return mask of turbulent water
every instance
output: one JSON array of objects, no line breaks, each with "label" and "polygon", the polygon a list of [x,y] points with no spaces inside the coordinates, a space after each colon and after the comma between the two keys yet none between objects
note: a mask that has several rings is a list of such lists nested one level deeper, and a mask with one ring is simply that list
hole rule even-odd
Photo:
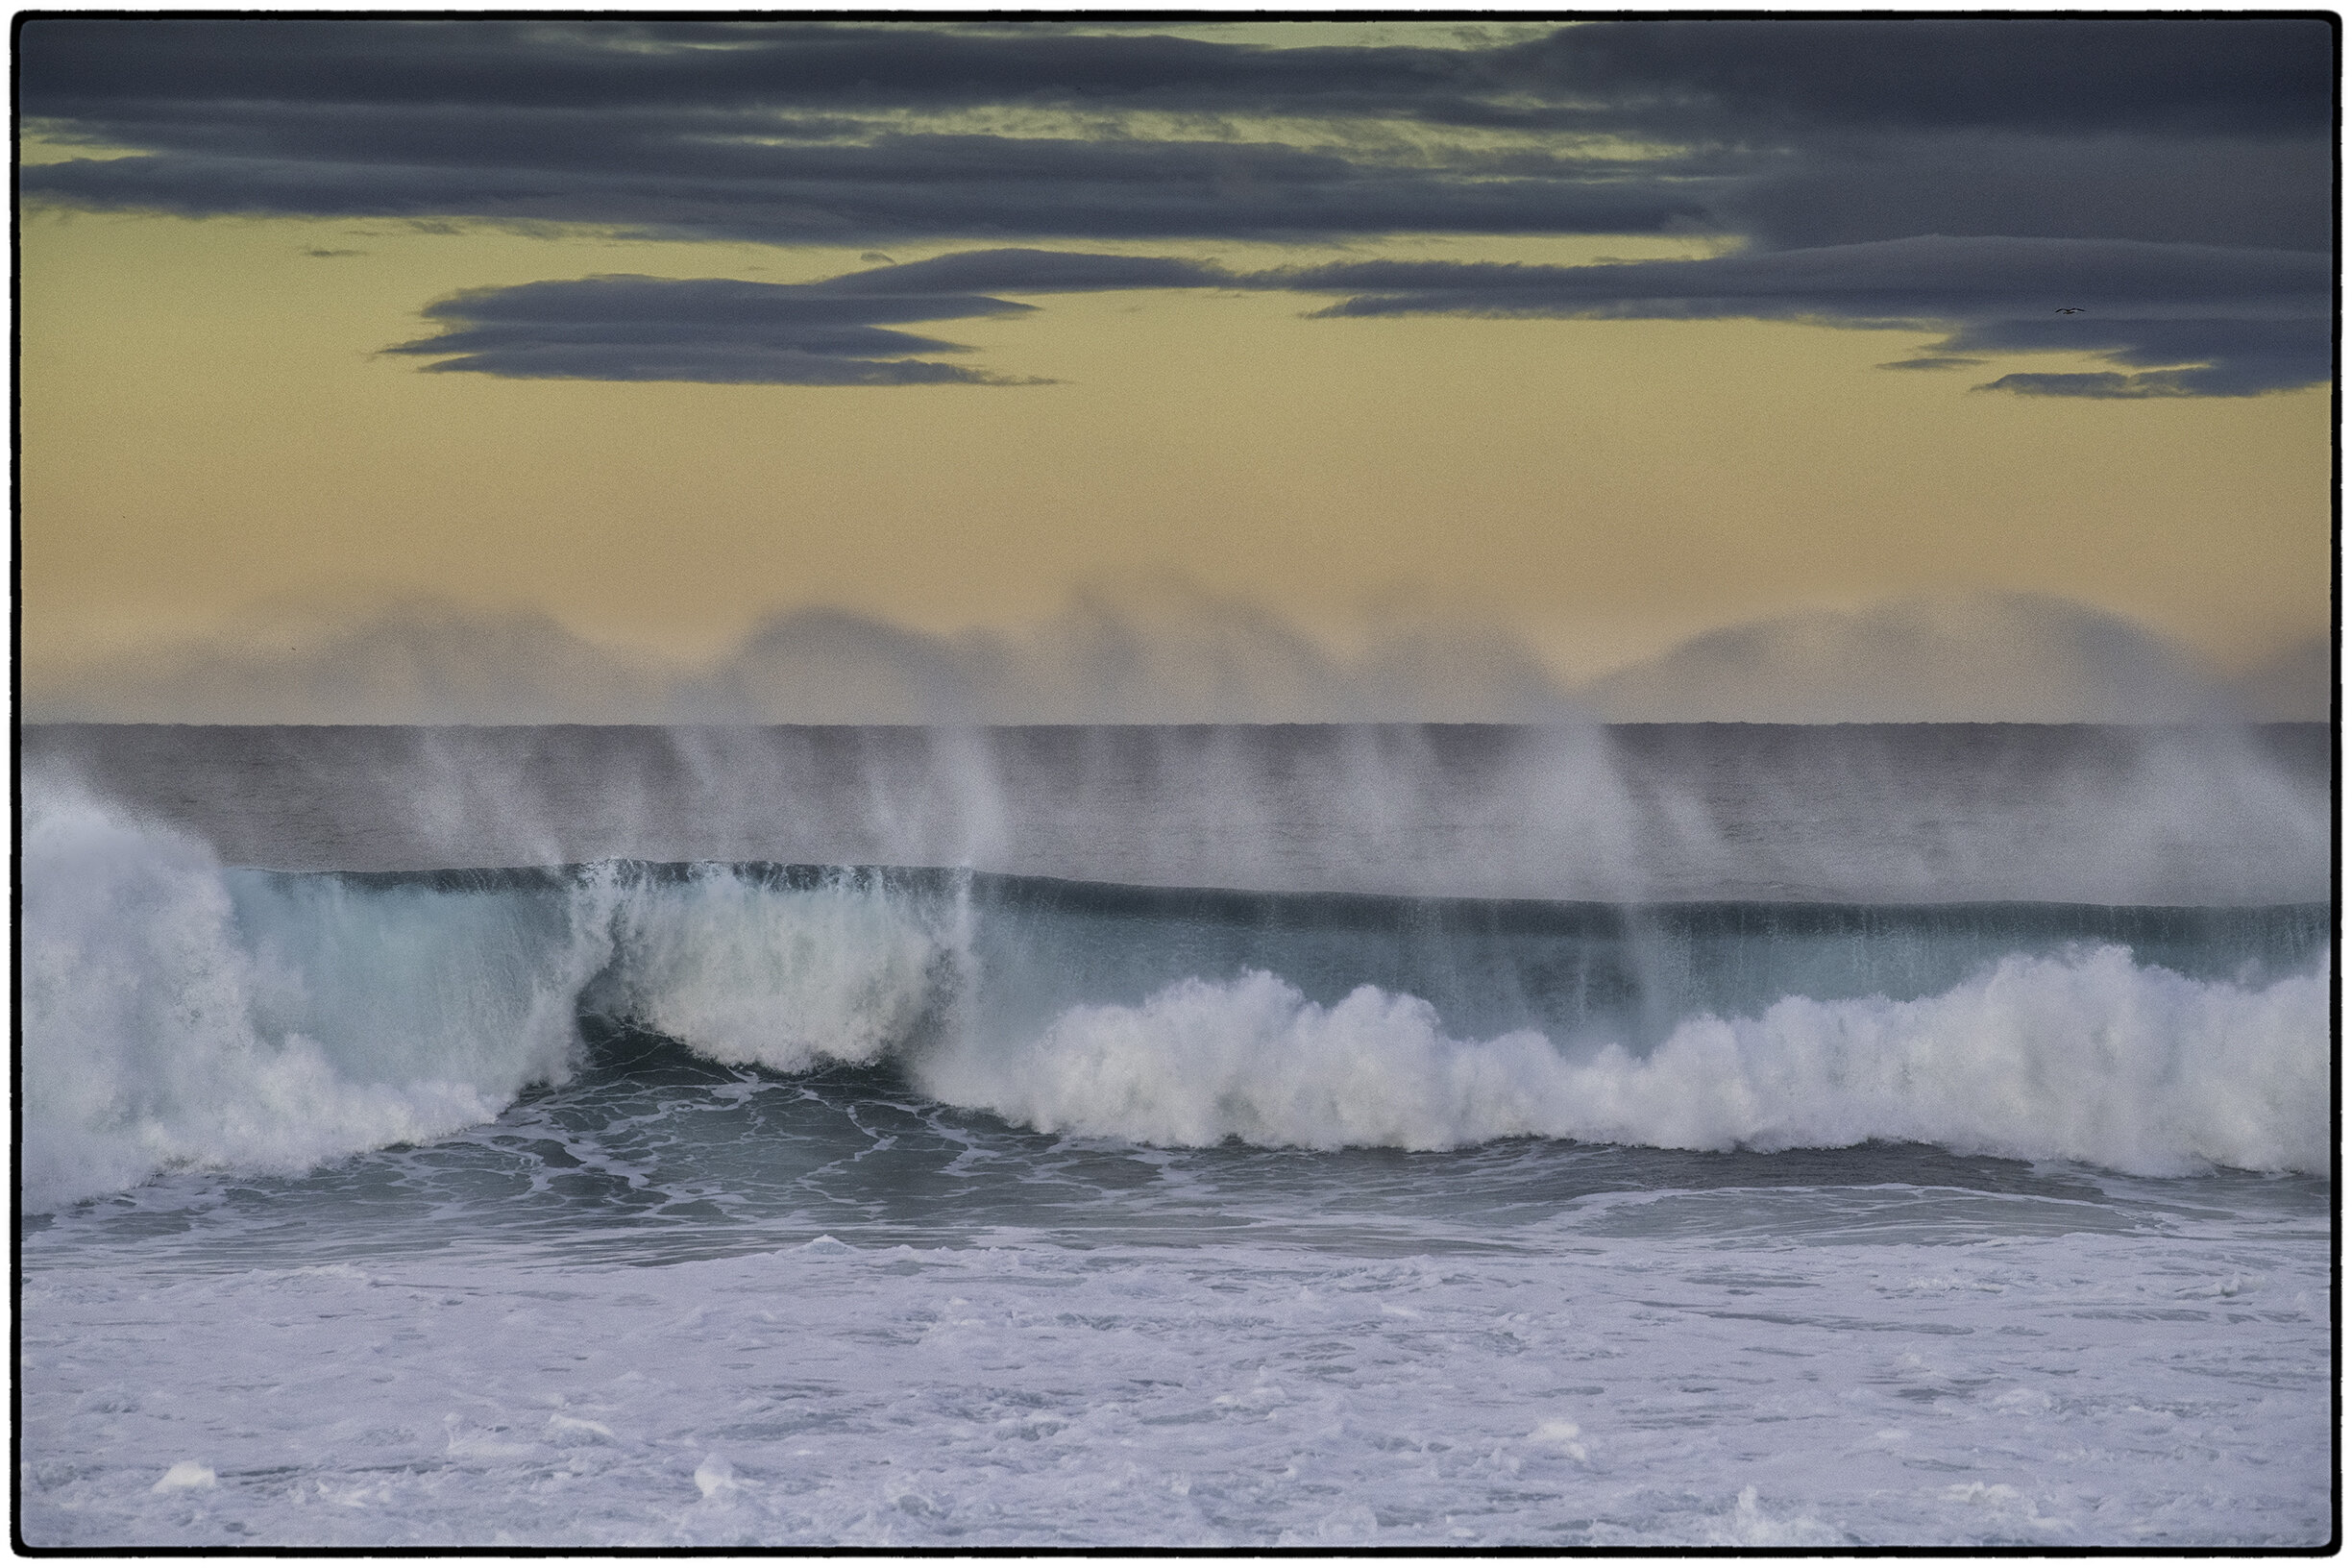
[{"label": "turbulent water", "polygon": [[2317,1545],[2331,1535],[2332,817],[2326,731],[1735,725],[1599,729],[471,730],[37,728],[25,731],[21,1021],[22,1531],[30,1545]]}]

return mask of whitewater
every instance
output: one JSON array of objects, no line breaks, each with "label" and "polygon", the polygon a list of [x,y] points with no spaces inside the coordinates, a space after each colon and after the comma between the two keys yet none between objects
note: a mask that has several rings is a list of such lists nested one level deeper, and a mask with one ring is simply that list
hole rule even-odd
[{"label": "whitewater", "polygon": [[264,729],[39,725],[24,731],[20,1021],[20,1539],[32,1546],[2319,1546],[2333,1535],[2333,768],[2326,729],[1691,725],[946,729]]}]

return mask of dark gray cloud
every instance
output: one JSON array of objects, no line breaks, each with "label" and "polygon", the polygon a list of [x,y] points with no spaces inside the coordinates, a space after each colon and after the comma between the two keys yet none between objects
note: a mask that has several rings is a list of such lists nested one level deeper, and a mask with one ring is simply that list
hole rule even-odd
[{"label": "dark gray cloud", "polygon": [[[684,235],[784,242],[869,237],[1311,236],[1421,232],[1643,233],[1682,226],[1802,246],[1947,232],[2318,246],[2328,239],[2335,34],[2326,20],[2193,18],[1606,21],[1564,27],[1531,42],[1487,48],[1284,47],[1034,24],[988,28],[935,22],[48,17],[19,31],[19,109],[35,130],[141,153],[25,169],[26,194],[91,206],[609,224]],[[1598,137],[1635,138],[1657,152],[1636,162],[1591,156]],[[970,129],[973,114],[1047,116],[1019,135]]]},{"label": "dark gray cloud", "polygon": [[845,275],[811,287],[861,296],[953,294],[985,290],[1024,294],[1161,288],[1246,286],[1244,277],[1213,264],[1171,257],[1135,257],[1020,248],[949,253],[919,262],[899,264]]},{"label": "dark gray cloud", "polygon": [[1924,236],[1852,246],[1575,267],[1384,260],[1240,273],[1195,260],[1012,248],[968,252],[874,268],[806,285],[603,277],[467,292],[427,308],[448,331],[388,351],[442,357],[431,369],[607,379],[867,384],[1000,380],[987,373],[910,357],[957,346],[891,329],[892,324],[1009,313],[1033,308],[994,295],[1202,287],[1347,295],[1314,313],[1327,318],[1417,314],[1627,319],[1770,319],[1947,332],[1920,355],[1884,368],[1945,369],[1979,364],[1989,353],[2069,352],[2103,357],[2122,370],[2082,374],[2017,373],[1983,384],[1997,391],[2106,398],[2249,395],[2322,382],[2329,378],[2332,263],[2324,255],[2137,242]]},{"label": "dark gray cloud", "polygon": [[[19,171],[25,199],[87,207],[611,228],[649,235],[785,244],[1187,238],[1328,241],[1368,235],[1704,233],[1745,242],[1717,260],[1575,269],[1335,268],[1245,284],[1348,295],[1329,314],[1790,316],[1846,324],[1903,322],[1956,334],[1920,359],[2069,347],[2107,356],[2114,372],[1997,377],[2003,391],[2109,397],[2241,395],[2325,379],[2311,277],[2333,247],[2337,28],[2329,17],[1640,18],[1571,24],[1518,42],[1456,48],[1307,46],[1164,37],[1145,25],[565,18],[44,17],[19,27],[19,110],[29,131],[130,154],[38,163]],[[869,383],[996,379],[934,357],[954,346],[890,330],[932,315],[781,316],[772,295],[732,338],[716,322],[648,319],[620,289],[578,282],[558,323],[501,316],[520,296],[470,296],[437,312],[449,333],[400,350],[442,355],[438,368],[526,375]],[[850,292],[977,294],[1221,283],[1188,262],[1044,257],[1031,247],[879,269]],[[2067,334],[2023,341],[2057,293],[2080,296]]]},{"label": "dark gray cloud", "polygon": [[2068,351],[2095,355],[2144,374],[2014,375],[1985,384],[1994,389],[2033,394],[2111,397],[2248,395],[2324,382],[2330,378],[2333,262],[2326,254],[2121,241],[1923,236],[1800,251],[1740,253],[1712,258],[1570,268],[1384,262],[1306,269],[1287,275],[1294,288],[1366,289],[1318,313],[1356,317],[1412,313],[1668,319],[1793,319],[1853,327],[1952,328],[1920,361],[1897,361],[1894,368],[1942,368],[1986,353]]},{"label": "dark gray cloud", "polygon": [[1144,25],[1112,35],[1036,22],[1010,30],[943,24],[523,19],[51,17],[25,24],[23,98],[29,113],[88,116],[158,101],[361,105],[487,104],[601,111],[640,106],[936,109],[1007,103],[1255,114],[1396,115],[1506,124],[1513,112],[1586,110],[1591,125],[1681,123],[1706,113],[1737,125],[2013,126],[2051,130],[2208,131],[2305,135],[2329,113],[2334,85],[2332,26],[2323,18],[1834,19],[1606,21],[1561,28],[1535,41],[1487,48],[1271,46],[1158,37]]},{"label": "dark gray cloud", "polygon": [[1972,357],[1950,355],[1923,355],[1916,357],[1881,363],[1875,368],[1893,370],[1945,370],[1978,366],[1986,362]]},{"label": "dark gray cloud", "polygon": [[[1410,232],[1518,233],[1647,233],[1702,221],[1705,204],[1690,185],[1613,167],[1567,163],[1543,176],[1503,177],[1482,158],[1440,172],[1270,144],[887,134],[858,144],[776,145],[723,127],[695,126],[634,144],[589,114],[574,129],[533,125],[529,138],[479,139],[479,129],[454,118],[432,129],[452,146],[414,146],[413,120],[446,118],[433,110],[386,115],[371,110],[357,118],[396,123],[287,131],[284,145],[216,152],[201,148],[26,167],[20,181],[25,193],[98,208],[147,208],[195,215],[226,212],[426,218],[452,214],[492,222],[598,224],[672,237],[834,244],[929,236],[1228,237],[1276,239]],[[222,140],[220,128],[201,120],[187,141]]]},{"label": "dark gray cloud", "polygon": [[1706,112],[1742,127],[2004,128],[2072,132],[2192,132],[2303,135],[2330,114],[2336,79],[2333,26],[2326,18],[2178,17],[1790,18],[1771,19],[1657,19],[1602,22],[1500,51],[1497,68],[1549,84],[1608,93],[1674,123]]},{"label": "dark gray cloud", "polygon": [[809,284],[608,276],[464,291],[430,305],[423,313],[442,331],[382,351],[434,358],[429,371],[482,373],[510,378],[832,385],[1035,384],[1025,380],[917,356],[966,352],[960,344],[895,330],[901,324],[1016,314],[1035,307],[977,291],[999,288],[1030,294],[1172,287],[1248,286],[1249,280],[1212,265],[1174,258],[1008,249],[952,254],[920,262],[886,265]]},{"label": "dark gray cloud", "polygon": [[2334,273],[2326,255],[2137,242],[1929,236],[1784,252],[1749,251],[1708,258],[1579,266],[1379,261],[1298,269],[1285,275],[1291,286],[1355,294],[1323,314],[1352,316],[1435,312],[1641,317],[1828,316],[1847,321],[1904,322],[2016,312],[2053,316],[2053,331],[2069,330],[2058,308],[2160,307],[2168,312],[2226,298],[2260,315],[2301,314],[2328,301]]},{"label": "dark gray cloud", "polygon": [[465,291],[426,307],[427,318],[446,325],[438,334],[393,346],[383,352],[435,357],[432,372],[478,372],[509,378],[831,385],[1000,384],[1007,377],[913,356],[963,351],[961,346],[883,325],[1008,314],[1033,307],[984,296],[899,289],[866,293],[845,286],[849,279],[814,286],[724,280],[668,280],[632,276],[609,276]]},{"label": "dark gray cloud", "polygon": [[2011,373],[1973,388],[1982,391],[2005,391],[2021,395],[2132,400],[2162,398],[2248,395],[2272,388],[2246,384],[2248,379],[2235,368],[2194,367],[2186,369],[2128,374],[2117,372],[2065,373]]},{"label": "dark gray cloud", "polygon": [[834,24],[788,21],[313,19],[58,18],[30,23],[26,47],[38,63],[37,112],[179,97],[297,103],[432,104],[495,101],[537,108],[600,110],[640,104],[731,107],[783,103],[936,109],[1003,102],[1271,111],[1300,101],[1408,107],[1431,96],[1480,96],[1497,89],[1480,52],[1412,48],[1270,48],[1176,38],[1139,31],[1107,36],[1046,24],[984,31],[936,23]]},{"label": "dark gray cloud", "polygon": [[1538,177],[1500,177],[1488,157],[1435,171],[1265,143],[883,133],[859,143],[775,143],[772,130],[695,115],[641,133],[582,110],[522,117],[512,134],[498,134],[506,114],[367,109],[268,117],[267,135],[192,105],[188,126],[110,127],[105,136],[168,149],[141,158],[84,159],[23,168],[21,189],[38,198],[162,211],[333,216],[456,216],[509,223],[594,223],[697,240],[842,244],[932,235],[966,237],[1321,237],[1376,233],[1649,233],[1702,220],[1706,208],[1690,184],[1571,161]]},{"label": "dark gray cloud", "polygon": [[1754,177],[1728,188],[1714,208],[1725,224],[1766,247],[1814,247],[1928,233],[2129,239],[2318,250],[2333,244],[2332,178],[2334,148],[2325,138],[2191,137],[2105,134],[2070,136],[1971,131],[1824,137],[1758,168]]},{"label": "dark gray cloud", "polygon": [[2084,314],[1985,321],[1971,325],[1936,346],[1943,351],[1962,354],[2062,349],[2094,354],[2135,371],[2067,374],[2016,373],[1998,378],[1981,388],[2028,394],[2114,398],[2245,396],[2327,381],[2331,373],[2330,317],[2315,298],[2300,314],[2262,314],[2262,302],[2218,294],[2209,302],[2218,315],[2136,316],[2126,304],[2113,317]]},{"label": "dark gray cloud", "polygon": [[48,164],[26,171],[26,191],[89,206],[609,224],[705,238],[844,242],[896,236],[1310,236],[1398,232],[1640,233],[1703,217],[1696,187],[1609,160],[1521,160],[1515,174],[1485,153],[1333,152],[1236,136],[1216,126],[1188,136],[1097,126],[1084,135],[952,135],[922,116],[963,108],[1081,110],[1090,120],[1145,110],[1198,115],[1410,116],[1418,99],[1472,66],[1457,50],[1268,50],[1150,37],[1090,37],[1041,26],[1014,36],[971,36],[938,28],[356,21],[55,20],[23,29],[20,102],[53,135],[141,149],[147,156]]}]

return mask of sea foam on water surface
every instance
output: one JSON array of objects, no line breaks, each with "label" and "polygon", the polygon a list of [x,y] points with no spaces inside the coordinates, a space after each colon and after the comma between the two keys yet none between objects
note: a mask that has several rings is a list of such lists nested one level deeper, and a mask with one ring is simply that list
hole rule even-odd
[{"label": "sea foam on water surface", "polygon": [[[34,1545],[527,1545],[984,1547],[1333,1544],[1439,1546],[2314,1546],[2329,1531],[2327,1250],[2200,1204],[2168,1221],[2111,1234],[2013,1235],[1997,1246],[1809,1244],[1802,1235],[1645,1235],[1596,1247],[1566,1213],[1538,1244],[1448,1257],[1360,1257],[1255,1244],[789,1249],[649,1268],[593,1262],[551,1271],[526,1255],[380,1260],[364,1278],[257,1268],[159,1277],[127,1261],[37,1269],[25,1286],[23,1529]],[[2179,1281],[2237,1259],[2266,1276],[2251,1298],[2181,1299]],[[214,1484],[155,1489],[183,1463],[213,1473]],[[124,1335],[120,1324],[162,1314],[172,1332]]]}]

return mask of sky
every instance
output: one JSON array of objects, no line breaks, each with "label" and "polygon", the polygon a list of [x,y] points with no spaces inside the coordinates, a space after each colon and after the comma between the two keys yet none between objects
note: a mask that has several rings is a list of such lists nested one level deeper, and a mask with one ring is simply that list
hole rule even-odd
[{"label": "sky", "polygon": [[2322,718],[2330,685],[2334,25],[2315,18],[1632,19],[1218,22],[827,20],[44,19],[19,24],[21,676],[25,718],[271,722],[1382,720]]}]

